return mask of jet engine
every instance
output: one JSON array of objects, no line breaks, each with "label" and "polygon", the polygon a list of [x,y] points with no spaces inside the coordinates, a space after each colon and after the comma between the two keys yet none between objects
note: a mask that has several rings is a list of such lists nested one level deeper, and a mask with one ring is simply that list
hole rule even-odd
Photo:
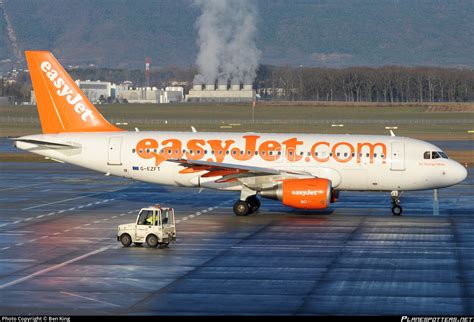
[{"label": "jet engine", "polygon": [[321,178],[311,178],[307,179],[284,179],[270,190],[264,190],[260,193],[262,197],[282,201],[282,204],[290,207],[304,209],[324,209],[328,207],[332,199],[332,185],[330,180]]}]

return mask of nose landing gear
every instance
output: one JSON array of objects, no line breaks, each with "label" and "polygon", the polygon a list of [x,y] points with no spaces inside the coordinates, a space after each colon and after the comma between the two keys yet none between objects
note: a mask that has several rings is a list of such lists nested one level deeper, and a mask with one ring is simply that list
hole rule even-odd
[{"label": "nose landing gear", "polygon": [[392,191],[391,194],[392,212],[393,215],[395,216],[399,216],[403,213],[403,209],[400,205],[400,198],[399,200],[400,195],[399,191]]}]

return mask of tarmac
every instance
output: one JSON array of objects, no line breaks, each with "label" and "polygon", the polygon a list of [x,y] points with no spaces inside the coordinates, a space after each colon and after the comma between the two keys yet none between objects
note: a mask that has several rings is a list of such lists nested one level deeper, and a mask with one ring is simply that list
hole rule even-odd
[{"label": "tarmac", "polygon": [[[463,184],[439,190],[439,215],[433,215],[433,191],[409,192],[402,195],[403,217],[391,216],[389,193],[342,192],[339,201],[325,211],[299,211],[283,206],[279,202],[263,199],[261,211],[246,217],[233,216],[232,206],[239,194],[234,193],[153,185],[117,178],[60,163],[0,163],[0,311],[2,315],[87,315],[91,314],[160,315],[235,315],[251,314],[292,315],[360,315],[474,315],[474,171],[470,168],[468,177]],[[138,209],[157,203],[176,208],[178,240],[167,248],[123,247],[116,240],[117,225],[135,221]]]}]

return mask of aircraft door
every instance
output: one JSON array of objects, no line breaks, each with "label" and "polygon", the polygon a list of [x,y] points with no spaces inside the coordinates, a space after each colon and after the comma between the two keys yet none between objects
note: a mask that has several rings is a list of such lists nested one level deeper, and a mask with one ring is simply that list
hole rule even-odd
[{"label": "aircraft door", "polygon": [[393,142],[391,145],[391,170],[394,171],[404,171],[405,169],[405,150],[404,143],[402,142]]},{"label": "aircraft door", "polygon": [[122,137],[112,137],[109,139],[108,154],[108,165],[122,165],[121,158],[121,149]]}]

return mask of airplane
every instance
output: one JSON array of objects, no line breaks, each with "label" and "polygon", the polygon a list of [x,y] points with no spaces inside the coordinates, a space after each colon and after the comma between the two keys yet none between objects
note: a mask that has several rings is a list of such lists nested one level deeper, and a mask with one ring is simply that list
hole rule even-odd
[{"label": "airplane", "polygon": [[129,132],[109,123],[90,102],[52,54],[46,51],[25,51],[36,99],[43,134],[29,135],[13,139],[17,148],[41,155],[56,161],[68,163],[111,175],[157,184],[185,187],[195,187],[240,192],[240,197],[234,204],[233,210],[236,216],[245,216],[258,210],[261,204],[259,197],[280,200],[283,205],[299,209],[319,210],[327,208],[338,199],[340,191],[367,191],[390,192],[393,215],[401,215],[403,211],[400,200],[400,192],[448,187],[462,182],[467,176],[467,169],[446,155],[441,149],[430,143],[406,137],[373,135],[355,135],[247,133],[149,131]]}]

